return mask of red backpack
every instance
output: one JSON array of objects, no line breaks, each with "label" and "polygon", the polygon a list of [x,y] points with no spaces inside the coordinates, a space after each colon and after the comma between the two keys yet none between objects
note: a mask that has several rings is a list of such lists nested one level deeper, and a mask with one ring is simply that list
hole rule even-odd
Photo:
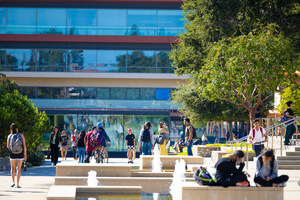
[{"label": "red backpack", "polygon": [[[252,131],[253,131],[253,135],[252,140],[255,138],[255,131],[256,133],[255,128],[253,128]],[[260,127],[260,131],[262,135],[262,139],[263,137],[263,131],[262,127]]]}]

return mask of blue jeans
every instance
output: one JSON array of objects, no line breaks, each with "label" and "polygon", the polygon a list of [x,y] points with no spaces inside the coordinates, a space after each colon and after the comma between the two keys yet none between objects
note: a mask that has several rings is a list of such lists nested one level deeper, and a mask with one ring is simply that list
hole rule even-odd
[{"label": "blue jeans", "polygon": [[255,152],[255,156],[258,157],[263,149],[264,149],[264,144],[257,145],[253,144],[253,149]]},{"label": "blue jeans", "polygon": [[84,163],[84,156],[86,151],[85,147],[79,147],[77,148],[79,157],[78,163]]},{"label": "blue jeans", "polygon": [[152,147],[151,141],[147,142],[142,142],[142,155],[151,155],[151,151]]},{"label": "blue jeans", "polygon": [[191,140],[189,144],[188,146],[187,144],[187,150],[188,156],[193,156],[192,149],[193,141]]}]

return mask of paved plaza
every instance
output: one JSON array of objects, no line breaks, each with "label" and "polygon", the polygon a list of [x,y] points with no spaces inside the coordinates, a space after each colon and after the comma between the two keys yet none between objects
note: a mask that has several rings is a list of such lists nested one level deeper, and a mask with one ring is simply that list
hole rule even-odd
[{"label": "paved plaza", "polygon": [[[54,185],[54,179],[56,172],[55,168],[50,165],[51,164],[49,160],[46,160],[42,166],[38,167],[34,167],[28,168],[26,172],[22,171],[22,175],[20,185],[23,187],[20,189],[14,188],[10,188],[11,180],[10,171],[0,172],[0,199],[7,200],[40,200],[45,199],[49,189],[51,185]],[[290,176],[290,179],[285,189],[284,196],[284,200],[300,200],[300,187],[297,182],[300,180],[300,170],[279,170],[279,175],[286,174]],[[128,165],[127,159],[114,158],[116,159],[110,159],[110,164],[121,165]],[[254,162],[249,162],[249,167],[248,171],[252,174],[250,175],[253,176],[253,172],[255,167]],[[133,168],[138,168],[139,164],[139,159],[136,159],[134,165],[133,163]],[[62,162],[66,162],[70,163],[75,162],[72,158],[68,158],[70,159]],[[251,185],[254,185],[253,181],[253,177],[250,177]],[[209,157],[205,159],[210,159]]]}]

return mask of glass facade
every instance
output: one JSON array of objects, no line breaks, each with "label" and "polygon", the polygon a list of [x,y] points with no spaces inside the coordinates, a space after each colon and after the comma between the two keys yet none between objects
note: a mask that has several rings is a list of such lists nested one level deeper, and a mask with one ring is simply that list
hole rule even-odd
[{"label": "glass facade", "polygon": [[27,96],[32,99],[82,99],[89,99],[112,100],[164,100],[168,101],[170,98],[170,89],[160,88],[101,88],[71,87],[67,88],[59,87],[18,87],[20,93]]},{"label": "glass facade", "polygon": [[155,36],[177,36],[182,31],[184,31],[184,22],[181,10],[155,10],[127,9],[100,9],[46,8],[0,8],[0,34],[53,34],[76,35],[132,35]]},{"label": "glass facade", "polygon": [[[51,126],[58,126],[60,131],[66,130],[69,137],[75,129],[88,131],[88,129],[97,124],[97,122],[102,122],[107,133],[111,140],[111,145],[107,151],[126,151],[125,141],[124,141],[127,134],[127,129],[131,128],[137,140],[142,126],[146,121],[150,121],[152,125],[155,132],[158,133],[158,126],[160,121],[164,121],[169,124],[169,115],[121,115],[107,114],[103,115],[101,114],[97,115],[93,114],[48,114],[51,121]],[[50,133],[43,134],[43,143],[46,146],[49,140]]]},{"label": "glass facade", "polygon": [[171,65],[168,55],[169,51],[163,51],[135,50],[131,51],[123,50],[84,50],[72,49],[68,50],[60,49],[2,49],[0,52],[0,71],[28,71],[51,72],[100,72],[102,73],[111,72],[145,73],[173,73],[174,71]]}]

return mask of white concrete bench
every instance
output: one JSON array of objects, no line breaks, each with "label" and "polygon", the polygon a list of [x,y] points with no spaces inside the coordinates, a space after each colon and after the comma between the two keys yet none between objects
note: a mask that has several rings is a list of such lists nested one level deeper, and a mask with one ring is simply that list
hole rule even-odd
[{"label": "white concrete bench", "polygon": [[91,170],[96,171],[98,177],[130,177],[131,175],[131,171],[132,167],[130,166],[115,165],[105,164],[101,164],[81,163],[61,163],[56,166],[56,176],[88,176],[88,172]]},{"label": "white concrete bench", "polygon": [[201,186],[195,182],[184,182],[182,185],[182,200],[189,199],[199,199],[199,197],[205,197],[205,200],[284,200],[284,188],[280,187],[229,187],[225,188],[223,187],[205,186]]},{"label": "white concrete bench", "polygon": [[[187,164],[198,164],[200,165],[204,163],[204,158],[200,156],[160,156],[160,159],[162,163],[162,169],[168,170],[172,169],[173,171],[175,168],[175,161],[183,159]],[[146,169],[150,169],[152,168],[152,164],[153,156],[141,156],[140,159],[140,168],[141,170]]]}]

